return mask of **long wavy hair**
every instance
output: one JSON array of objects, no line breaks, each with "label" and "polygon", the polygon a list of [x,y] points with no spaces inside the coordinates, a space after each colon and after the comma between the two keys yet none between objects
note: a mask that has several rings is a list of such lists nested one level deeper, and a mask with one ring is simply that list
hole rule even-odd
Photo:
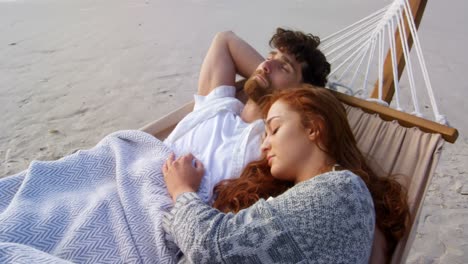
[{"label": "long wavy hair", "polygon": [[[300,113],[303,126],[308,127],[312,119],[323,123],[317,126],[319,130],[318,146],[339,164],[342,169],[348,170],[359,176],[366,184],[373,198],[376,214],[376,224],[384,234],[388,243],[390,253],[398,241],[406,233],[410,217],[406,189],[392,177],[378,177],[367,164],[365,159],[360,151],[348,122],[345,108],[329,91],[323,88],[316,88],[305,83],[299,88],[287,89],[274,93],[262,110],[266,113],[274,102],[279,100],[287,104],[291,109]],[[239,178],[222,181],[216,186],[214,192],[218,196],[213,206],[223,212],[237,212],[252,205],[261,198],[266,199],[271,196],[277,196],[293,186],[292,182],[287,182],[276,179],[272,176],[266,160],[262,159],[248,164]]]}]

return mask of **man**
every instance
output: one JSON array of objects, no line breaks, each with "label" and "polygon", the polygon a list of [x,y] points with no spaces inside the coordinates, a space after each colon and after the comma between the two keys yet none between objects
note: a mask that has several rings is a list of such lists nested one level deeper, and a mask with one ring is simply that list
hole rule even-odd
[{"label": "man", "polygon": [[[219,181],[239,176],[243,168],[250,162],[260,158],[261,133],[265,130],[260,109],[264,98],[275,90],[296,86],[303,82],[309,83],[317,86],[325,86],[327,76],[330,71],[330,66],[322,52],[317,48],[321,42],[318,37],[300,32],[278,28],[276,32],[269,42],[274,49],[265,59],[247,43],[232,32],[221,32],[215,36],[205,58],[201,68],[194,110],[183,119],[164,142],[174,151],[177,156],[191,153],[205,165],[205,174],[199,192],[200,197],[206,201],[211,200],[213,188]],[[247,78],[244,90],[248,97],[245,107],[236,97],[235,82],[236,73]]]},{"label": "man", "polygon": [[[270,46],[276,49],[270,53],[266,60],[252,47],[232,32],[223,32],[216,35],[206,56],[200,72],[198,95],[205,96],[221,85],[235,86],[236,73],[246,78],[250,77],[246,84],[247,91],[254,101],[264,95],[278,89],[294,86],[302,82],[309,83],[316,86],[325,86],[330,70],[330,66],[322,52],[318,48],[320,42],[319,38],[310,34],[278,28],[275,35],[270,39]],[[259,118],[252,100],[247,103],[242,115],[244,122],[250,122]]]}]

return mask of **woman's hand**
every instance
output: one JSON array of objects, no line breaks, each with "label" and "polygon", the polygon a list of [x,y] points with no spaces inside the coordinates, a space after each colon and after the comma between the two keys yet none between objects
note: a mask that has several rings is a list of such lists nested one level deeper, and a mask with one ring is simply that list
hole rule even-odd
[{"label": "woman's hand", "polygon": [[164,179],[167,185],[168,191],[172,198],[174,202],[175,202],[178,195],[187,192],[196,192],[200,185],[202,177],[204,173],[204,169],[203,164],[199,161],[191,154],[185,155],[180,157],[176,160],[174,160],[174,155],[172,152],[167,160],[163,166]]}]

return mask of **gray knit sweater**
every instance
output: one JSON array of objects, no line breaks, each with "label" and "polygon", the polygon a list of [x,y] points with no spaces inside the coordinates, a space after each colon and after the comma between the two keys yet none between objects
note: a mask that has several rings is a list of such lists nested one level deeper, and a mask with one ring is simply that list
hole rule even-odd
[{"label": "gray knit sweater", "polygon": [[171,235],[184,254],[182,262],[201,263],[368,263],[374,235],[375,213],[371,196],[363,181],[350,171],[337,171],[319,175],[296,185],[278,197],[266,201],[262,199],[250,207],[235,214],[224,214],[203,203],[195,193],[185,193],[179,196],[174,207],[169,214],[165,215],[164,226],[167,233]]}]

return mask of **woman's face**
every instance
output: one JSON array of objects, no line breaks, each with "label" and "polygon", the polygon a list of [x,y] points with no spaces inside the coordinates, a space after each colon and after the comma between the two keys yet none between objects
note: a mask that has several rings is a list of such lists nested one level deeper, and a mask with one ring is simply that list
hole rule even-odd
[{"label": "woman's face", "polygon": [[283,180],[295,182],[299,171],[308,160],[315,145],[310,128],[305,128],[302,123],[300,114],[293,110],[285,103],[281,101],[276,101],[271,107],[269,111],[265,122],[266,128],[265,138],[261,147],[262,151],[267,159],[273,177]]}]

